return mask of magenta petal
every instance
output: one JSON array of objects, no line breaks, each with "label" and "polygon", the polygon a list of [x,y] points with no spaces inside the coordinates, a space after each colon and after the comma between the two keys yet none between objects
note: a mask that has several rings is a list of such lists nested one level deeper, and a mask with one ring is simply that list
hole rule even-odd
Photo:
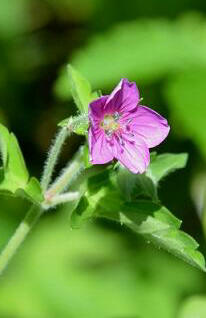
[{"label": "magenta petal", "polygon": [[109,96],[107,101],[108,103],[115,97],[116,93],[119,93],[117,92],[121,91],[123,83],[123,80],[125,79],[121,79],[118,85],[114,88],[112,92]]},{"label": "magenta petal", "polygon": [[110,152],[110,148],[108,145],[104,132],[100,131],[102,130],[94,131],[92,127],[90,128],[89,129],[88,136],[90,156],[91,162],[93,164],[102,164],[107,163],[112,160],[113,160],[113,155],[111,151]]},{"label": "magenta petal", "polygon": [[94,164],[102,164],[107,163],[115,158],[133,173],[143,173],[148,167],[150,159],[149,148],[154,147],[161,143],[168,135],[170,128],[166,119],[148,107],[139,105],[139,92],[134,82],[130,82],[126,79],[122,79],[117,86],[109,96],[103,96],[90,103],[89,108],[89,118],[91,127],[89,129],[88,139],[91,162]]},{"label": "magenta petal", "polygon": [[135,141],[124,140],[120,143],[118,139],[116,139],[118,138],[114,139],[114,145],[113,149],[115,158],[119,160],[119,162],[132,172],[135,173],[144,173],[147,168],[149,164],[150,160],[150,156],[149,151],[147,147],[144,142],[140,139],[135,138]]},{"label": "magenta petal", "polygon": [[106,102],[105,107],[105,111],[109,113],[112,112],[117,111],[121,113],[122,113],[126,111],[130,111],[137,107],[140,98],[139,96],[139,92],[138,90],[135,82],[130,82],[126,79],[122,79],[115,89],[113,91],[109,96]]},{"label": "magenta petal", "polygon": [[97,120],[101,120],[103,118],[104,114],[104,106],[109,96],[105,95],[93,101],[89,104],[89,118],[91,122]]},{"label": "magenta petal", "polygon": [[[132,120],[130,124],[129,124],[132,131],[133,131],[141,137],[144,141],[148,148],[154,147],[160,144],[167,136],[169,132],[170,128],[166,119],[164,118],[156,112],[149,108],[145,106],[139,106],[137,110],[132,115]],[[129,114],[126,116],[129,118]]]}]

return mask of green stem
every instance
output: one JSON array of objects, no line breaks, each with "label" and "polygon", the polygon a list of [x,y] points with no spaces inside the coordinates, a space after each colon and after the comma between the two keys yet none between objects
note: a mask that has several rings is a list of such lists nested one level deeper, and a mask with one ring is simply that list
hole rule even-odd
[{"label": "green stem", "polygon": [[68,136],[68,131],[65,127],[61,129],[57,135],[56,138],[53,143],[49,152],[46,164],[44,169],[42,178],[41,183],[42,188],[43,192],[46,191],[51,180],[52,175],[54,171],[54,168],[57,162],[58,157],[60,153],[62,147],[67,136]]},{"label": "green stem", "polygon": [[1,275],[11,259],[14,255],[19,247],[22,243],[29,232],[33,226],[38,220],[40,217],[42,213],[42,209],[40,206],[34,205],[30,208],[24,219],[20,224],[11,238],[3,250],[0,255],[0,275]]},{"label": "green stem", "polygon": [[70,187],[69,186],[77,175],[84,169],[84,164],[82,161],[82,149],[80,149],[71,163],[64,169],[62,173],[57,179],[51,186],[47,191],[45,194],[46,199],[51,200],[51,198],[55,196],[65,190],[66,187]]}]

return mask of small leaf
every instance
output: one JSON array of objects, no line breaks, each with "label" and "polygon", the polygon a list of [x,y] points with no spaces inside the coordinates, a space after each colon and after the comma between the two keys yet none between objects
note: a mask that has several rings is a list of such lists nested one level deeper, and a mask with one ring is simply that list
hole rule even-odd
[{"label": "small leaf", "polygon": [[89,82],[76,70],[70,65],[68,67],[69,83],[72,95],[75,102],[80,112],[83,113],[88,112],[88,106],[91,101],[97,98],[98,98],[98,94],[94,92],[95,93],[92,93],[91,86]]},{"label": "small leaf", "polygon": [[148,171],[147,169],[146,175],[152,179],[155,184],[159,182],[162,178],[166,176],[170,173],[178,169],[183,168],[184,168],[187,162],[188,156],[186,153],[177,154],[173,154],[167,153],[166,154],[162,154],[155,157],[153,159],[149,166]]},{"label": "small leaf", "polygon": [[28,180],[29,176],[25,163],[22,153],[17,140],[13,133],[12,134],[11,132],[10,137],[8,152],[9,157],[7,169],[8,169],[9,175],[10,173],[13,177],[15,179],[21,184],[26,184]]},{"label": "small leaf", "polygon": [[45,199],[44,198],[42,191],[41,186],[39,182],[36,178],[32,177],[31,177],[29,181],[24,190],[29,196],[29,197],[35,201],[40,203],[41,202]]},{"label": "small leaf", "polygon": [[8,145],[10,136],[9,132],[6,127],[1,124],[0,125],[0,148],[3,164],[4,168],[6,165],[7,161]]},{"label": "small leaf", "polygon": [[5,143],[4,149],[7,150],[7,155],[5,152],[5,158],[7,158],[7,162],[4,168],[4,176],[1,183],[0,184],[0,190],[12,191],[10,192],[14,193],[19,188],[24,188],[28,182],[29,176],[24,160],[23,156],[20,149],[18,142],[15,136],[11,133],[7,139],[7,144]]},{"label": "small leaf", "polygon": [[18,196],[25,197],[31,201],[40,203],[43,199],[42,191],[39,183],[37,179],[33,178],[29,179],[29,176],[22,153],[17,140],[13,133],[9,133],[7,129],[4,126],[0,125],[0,131],[1,147],[2,155],[4,166],[1,170],[0,175],[0,191],[8,193],[10,192],[14,195]]}]

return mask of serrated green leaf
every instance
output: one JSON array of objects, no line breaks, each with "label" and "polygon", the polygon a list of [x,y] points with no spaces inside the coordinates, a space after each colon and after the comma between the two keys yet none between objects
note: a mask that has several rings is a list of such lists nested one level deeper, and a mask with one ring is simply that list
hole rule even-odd
[{"label": "serrated green leaf", "polygon": [[77,107],[81,113],[87,113],[88,111],[88,106],[90,102],[98,97],[97,93],[93,92],[92,94],[91,86],[89,82],[75,69],[70,65],[68,67],[68,73],[69,83],[72,95]]},{"label": "serrated green leaf", "polygon": [[142,235],[158,247],[164,249],[185,261],[194,266],[204,271],[205,271],[205,261],[203,255],[197,250],[198,244],[192,237],[182,231],[179,230],[180,221],[173,216],[166,208],[147,201],[143,202],[138,202],[124,205],[118,217],[120,222],[126,225],[136,232]]},{"label": "serrated green leaf", "polygon": [[[181,223],[175,216],[164,207],[163,207],[158,204],[148,201],[139,201],[131,203],[123,203],[122,199],[117,191],[111,185],[110,188],[105,188],[103,193],[100,187],[101,196],[99,201],[96,201],[92,214],[112,219],[126,225],[139,234],[144,236],[149,241],[150,241],[158,247],[164,249],[192,265],[197,267],[205,272],[205,261],[203,255],[197,250],[198,246],[197,242],[187,234],[179,230]],[[90,202],[91,197],[89,197],[88,202]],[[96,198],[98,200],[97,195]]]},{"label": "serrated green leaf", "polygon": [[103,171],[105,172],[89,179],[87,190],[79,208],[72,214],[71,222],[73,227],[78,227],[93,217],[96,216],[107,218],[118,222],[127,226],[137,233],[143,236],[159,248],[162,248],[192,265],[206,272],[205,265],[205,261],[203,256],[197,249],[199,244],[189,235],[180,230],[181,221],[174,216],[168,209],[158,204],[151,201],[140,200],[131,202],[125,202],[124,195],[119,192],[117,187],[110,175],[110,171]]},{"label": "serrated green leaf", "polygon": [[182,223],[182,221],[180,220],[171,213],[166,207],[162,206],[161,205],[161,209],[158,209],[153,212],[153,214],[157,220],[158,220],[162,222],[166,223],[179,229]]},{"label": "serrated green leaf", "polygon": [[187,162],[188,156],[186,153],[176,154],[165,153],[165,154],[158,155],[154,158],[153,159],[148,168],[146,174],[148,177],[152,179],[155,184],[159,182],[162,178],[166,176],[170,173],[178,169],[184,168]]},{"label": "serrated green leaf", "polygon": [[[206,272],[204,256],[197,250],[199,245],[190,235],[180,230],[181,221],[176,218],[170,211],[158,204],[148,201],[141,201],[122,203],[120,207],[118,203],[115,207],[110,207],[109,198],[105,196],[102,199],[101,209],[99,209],[99,204],[97,204],[98,210],[97,215],[101,217],[105,217],[118,222],[127,226],[137,233],[144,236],[149,242],[151,242],[159,248],[163,248],[172,254],[180,258],[190,264]],[[117,192],[111,193],[111,198],[115,198],[117,196]]]}]

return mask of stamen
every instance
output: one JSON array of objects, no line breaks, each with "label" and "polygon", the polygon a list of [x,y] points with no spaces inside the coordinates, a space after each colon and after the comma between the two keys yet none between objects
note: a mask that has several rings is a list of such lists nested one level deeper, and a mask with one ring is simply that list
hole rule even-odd
[{"label": "stamen", "polygon": [[117,112],[115,112],[113,116],[114,120],[117,121],[119,120],[120,116],[121,115]]},{"label": "stamen", "polygon": [[132,122],[133,118],[129,118],[127,121],[128,124]]},{"label": "stamen", "polygon": [[113,130],[112,129],[108,130],[105,129],[105,132],[107,136],[111,137],[113,133]]},{"label": "stamen", "polygon": [[118,122],[119,116],[119,115],[117,112],[112,115],[105,115],[103,120],[100,122],[100,126],[104,131],[107,136],[110,136],[116,131],[120,128],[120,126]]},{"label": "stamen", "polygon": [[125,144],[121,136],[119,136],[119,141],[122,146],[126,145]]}]

